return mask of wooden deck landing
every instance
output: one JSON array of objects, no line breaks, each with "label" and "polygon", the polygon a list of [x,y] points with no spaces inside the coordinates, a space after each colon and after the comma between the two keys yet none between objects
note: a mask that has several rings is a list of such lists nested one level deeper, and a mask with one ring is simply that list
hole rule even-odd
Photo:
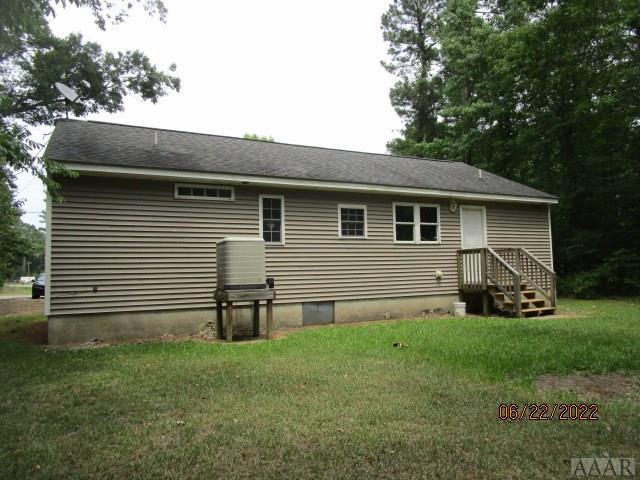
[{"label": "wooden deck landing", "polygon": [[556,273],[524,248],[509,248],[495,249],[488,248],[462,249],[458,251],[458,279],[460,293],[483,293],[483,312],[488,315],[490,299],[499,311],[505,314],[518,317],[547,315],[555,313],[556,305]]}]

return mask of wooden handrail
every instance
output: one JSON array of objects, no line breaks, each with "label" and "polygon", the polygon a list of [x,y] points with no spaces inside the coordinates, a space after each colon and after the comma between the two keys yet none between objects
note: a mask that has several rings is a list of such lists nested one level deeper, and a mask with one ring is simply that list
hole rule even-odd
[{"label": "wooden handrail", "polygon": [[[487,263],[492,267],[487,269],[487,276],[502,293],[514,303],[515,311],[516,316],[521,316],[522,305],[521,300],[521,277],[519,273],[494,250],[489,247],[486,248],[487,256]],[[505,270],[509,275],[504,275]],[[502,274],[500,271],[502,268]]]},{"label": "wooden handrail", "polygon": [[542,268],[548,272],[555,275],[555,271],[554,270],[550,268],[525,248],[520,246],[520,250],[532,260],[535,262]]},{"label": "wooden handrail", "polygon": [[522,311],[521,285],[522,281],[539,292],[555,307],[556,303],[556,273],[536,257],[524,248],[485,248],[460,249],[457,253],[459,288],[465,291],[487,291],[488,280],[509,299],[514,303],[516,316],[520,316]]},{"label": "wooden handrail", "polygon": [[486,247],[487,251],[489,252],[513,274],[518,274],[518,272],[507,263],[495,250],[490,247]]},{"label": "wooden handrail", "polygon": [[523,275],[532,286],[537,290],[550,302],[551,306],[556,306],[556,276],[555,272],[527,250],[524,248],[518,248],[518,258],[523,256],[533,263],[537,270],[533,276],[523,272]]},{"label": "wooden handrail", "polygon": [[466,249],[458,250],[457,254],[458,266],[458,281],[460,290],[471,291],[479,291],[483,290],[484,284],[483,277],[486,277],[486,262],[483,256],[484,248],[474,248],[472,249]]}]

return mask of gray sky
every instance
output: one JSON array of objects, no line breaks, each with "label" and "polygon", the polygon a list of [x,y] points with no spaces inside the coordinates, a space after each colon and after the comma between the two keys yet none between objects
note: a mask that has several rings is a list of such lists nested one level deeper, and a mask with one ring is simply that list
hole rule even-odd
[{"label": "gray sky", "polygon": [[[232,2],[196,0],[164,0],[169,10],[166,25],[141,13],[134,15],[125,23],[103,32],[96,28],[88,11],[71,8],[60,10],[52,24],[55,34],[81,32],[87,40],[98,41],[105,50],[141,49],[158,66],[165,70],[175,61],[182,84],[181,91],[164,97],[156,105],[132,97],[126,100],[124,112],[92,115],[88,119],[164,128],[237,136],[248,132],[274,136],[275,141],[383,153],[386,144],[402,126],[390,105],[388,92],[395,79],[379,66],[387,51],[380,32],[380,18],[390,0],[327,0],[320,2],[293,0],[236,0]],[[40,212],[44,207],[44,195],[41,183],[26,173],[18,177],[18,196],[25,200],[23,220],[38,226]]]}]

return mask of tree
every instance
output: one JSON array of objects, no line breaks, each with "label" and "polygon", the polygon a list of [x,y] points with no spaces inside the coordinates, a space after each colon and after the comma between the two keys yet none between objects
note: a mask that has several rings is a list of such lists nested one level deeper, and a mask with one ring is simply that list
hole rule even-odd
[{"label": "tree", "polygon": [[[98,44],[84,41],[81,35],[70,35],[64,38],[54,36],[48,26],[47,16],[56,14],[56,7],[72,5],[91,8],[97,25],[104,29],[107,23],[119,23],[125,19],[133,3],[102,0],[29,0],[2,0],[3,13],[0,29],[0,162],[16,170],[28,170],[40,177],[50,190],[55,186],[52,173],[63,171],[61,167],[38,155],[41,146],[30,140],[32,126],[50,125],[68,109],[76,116],[85,116],[90,113],[101,111],[113,112],[122,110],[124,96],[137,93],[142,99],[155,102],[170,90],[179,90],[180,83],[178,78],[160,70],[141,52],[136,50],[115,53],[104,52]],[[79,92],[83,100],[72,105],[62,100],[52,85],[59,80]],[[164,19],[166,9],[160,0],[136,1],[151,14]],[[175,71],[175,64],[169,70]]]},{"label": "tree", "polygon": [[7,167],[0,167],[0,177],[1,175],[0,187],[0,287],[11,274],[15,265],[20,245],[20,239],[19,228],[21,211],[19,202],[16,201],[13,191],[15,189],[13,173]]},{"label": "tree", "polygon": [[419,144],[419,152],[471,163],[559,196],[560,203],[553,216],[554,250],[562,291],[583,296],[602,294],[640,292],[640,178],[640,12],[636,2],[627,0],[552,2],[537,0],[504,1],[498,0],[448,0],[443,7],[437,37],[440,46],[441,76],[443,85],[438,114],[444,124],[439,137]]},{"label": "tree", "polygon": [[272,136],[264,136],[253,133],[245,133],[243,136],[244,139],[255,140],[270,142],[274,142],[274,140]]},{"label": "tree", "polygon": [[[20,206],[14,195],[13,171],[30,171],[43,181],[50,193],[57,195],[55,179],[56,174],[72,175],[61,166],[40,155],[42,147],[30,138],[33,127],[52,124],[68,110],[77,117],[100,111],[114,112],[122,110],[125,96],[133,93],[145,100],[156,101],[170,90],[179,90],[180,82],[178,78],[157,68],[142,52],[135,50],[114,53],[104,52],[98,44],[84,41],[79,33],[60,38],[52,34],[48,24],[48,16],[57,14],[61,8],[73,6],[91,9],[96,23],[101,28],[124,21],[134,5],[142,6],[150,15],[165,19],[166,9],[161,0],[139,0],[135,2],[123,0],[0,0],[0,33],[0,283],[21,269],[22,259],[30,259],[34,268],[41,268],[43,255],[42,234],[36,229],[20,222]],[[81,93],[82,101],[71,104],[61,99],[53,84],[60,81]],[[170,70],[175,72],[175,65],[170,65]]]},{"label": "tree", "polygon": [[394,0],[382,17],[381,22],[383,37],[389,44],[388,53],[390,60],[381,64],[389,72],[400,77],[389,93],[392,105],[404,123],[403,138],[393,139],[387,147],[394,153],[399,154],[420,155],[419,148],[415,145],[438,138],[441,130],[437,115],[440,105],[442,82],[438,71],[440,56],[437,37],[437,31],[439,27],[442,4],[441,0]]},{"label": "tree", "polygon": [[9,278],[16,278],[22,276],[26,276],[29,274],[34,275],[45,270],[45,232],[37,228],[32,225],[21,221],[17,226],[18,238],[18,247],[15,251],[15,256],[13,268]]}]

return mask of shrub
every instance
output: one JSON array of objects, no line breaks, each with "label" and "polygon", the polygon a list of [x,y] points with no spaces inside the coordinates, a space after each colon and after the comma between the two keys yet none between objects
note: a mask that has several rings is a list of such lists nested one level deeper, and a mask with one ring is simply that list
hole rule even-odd
[{"label": "shrub", "polygon": [[614,252],[603,260],[601,264],[593,270],[574,273],[559,278],[559,291],[561,295],[572,296],[578,298],[593,298],[616,295],[624,296],[640,294],[640,254],[625,249],[621,249]]}]

